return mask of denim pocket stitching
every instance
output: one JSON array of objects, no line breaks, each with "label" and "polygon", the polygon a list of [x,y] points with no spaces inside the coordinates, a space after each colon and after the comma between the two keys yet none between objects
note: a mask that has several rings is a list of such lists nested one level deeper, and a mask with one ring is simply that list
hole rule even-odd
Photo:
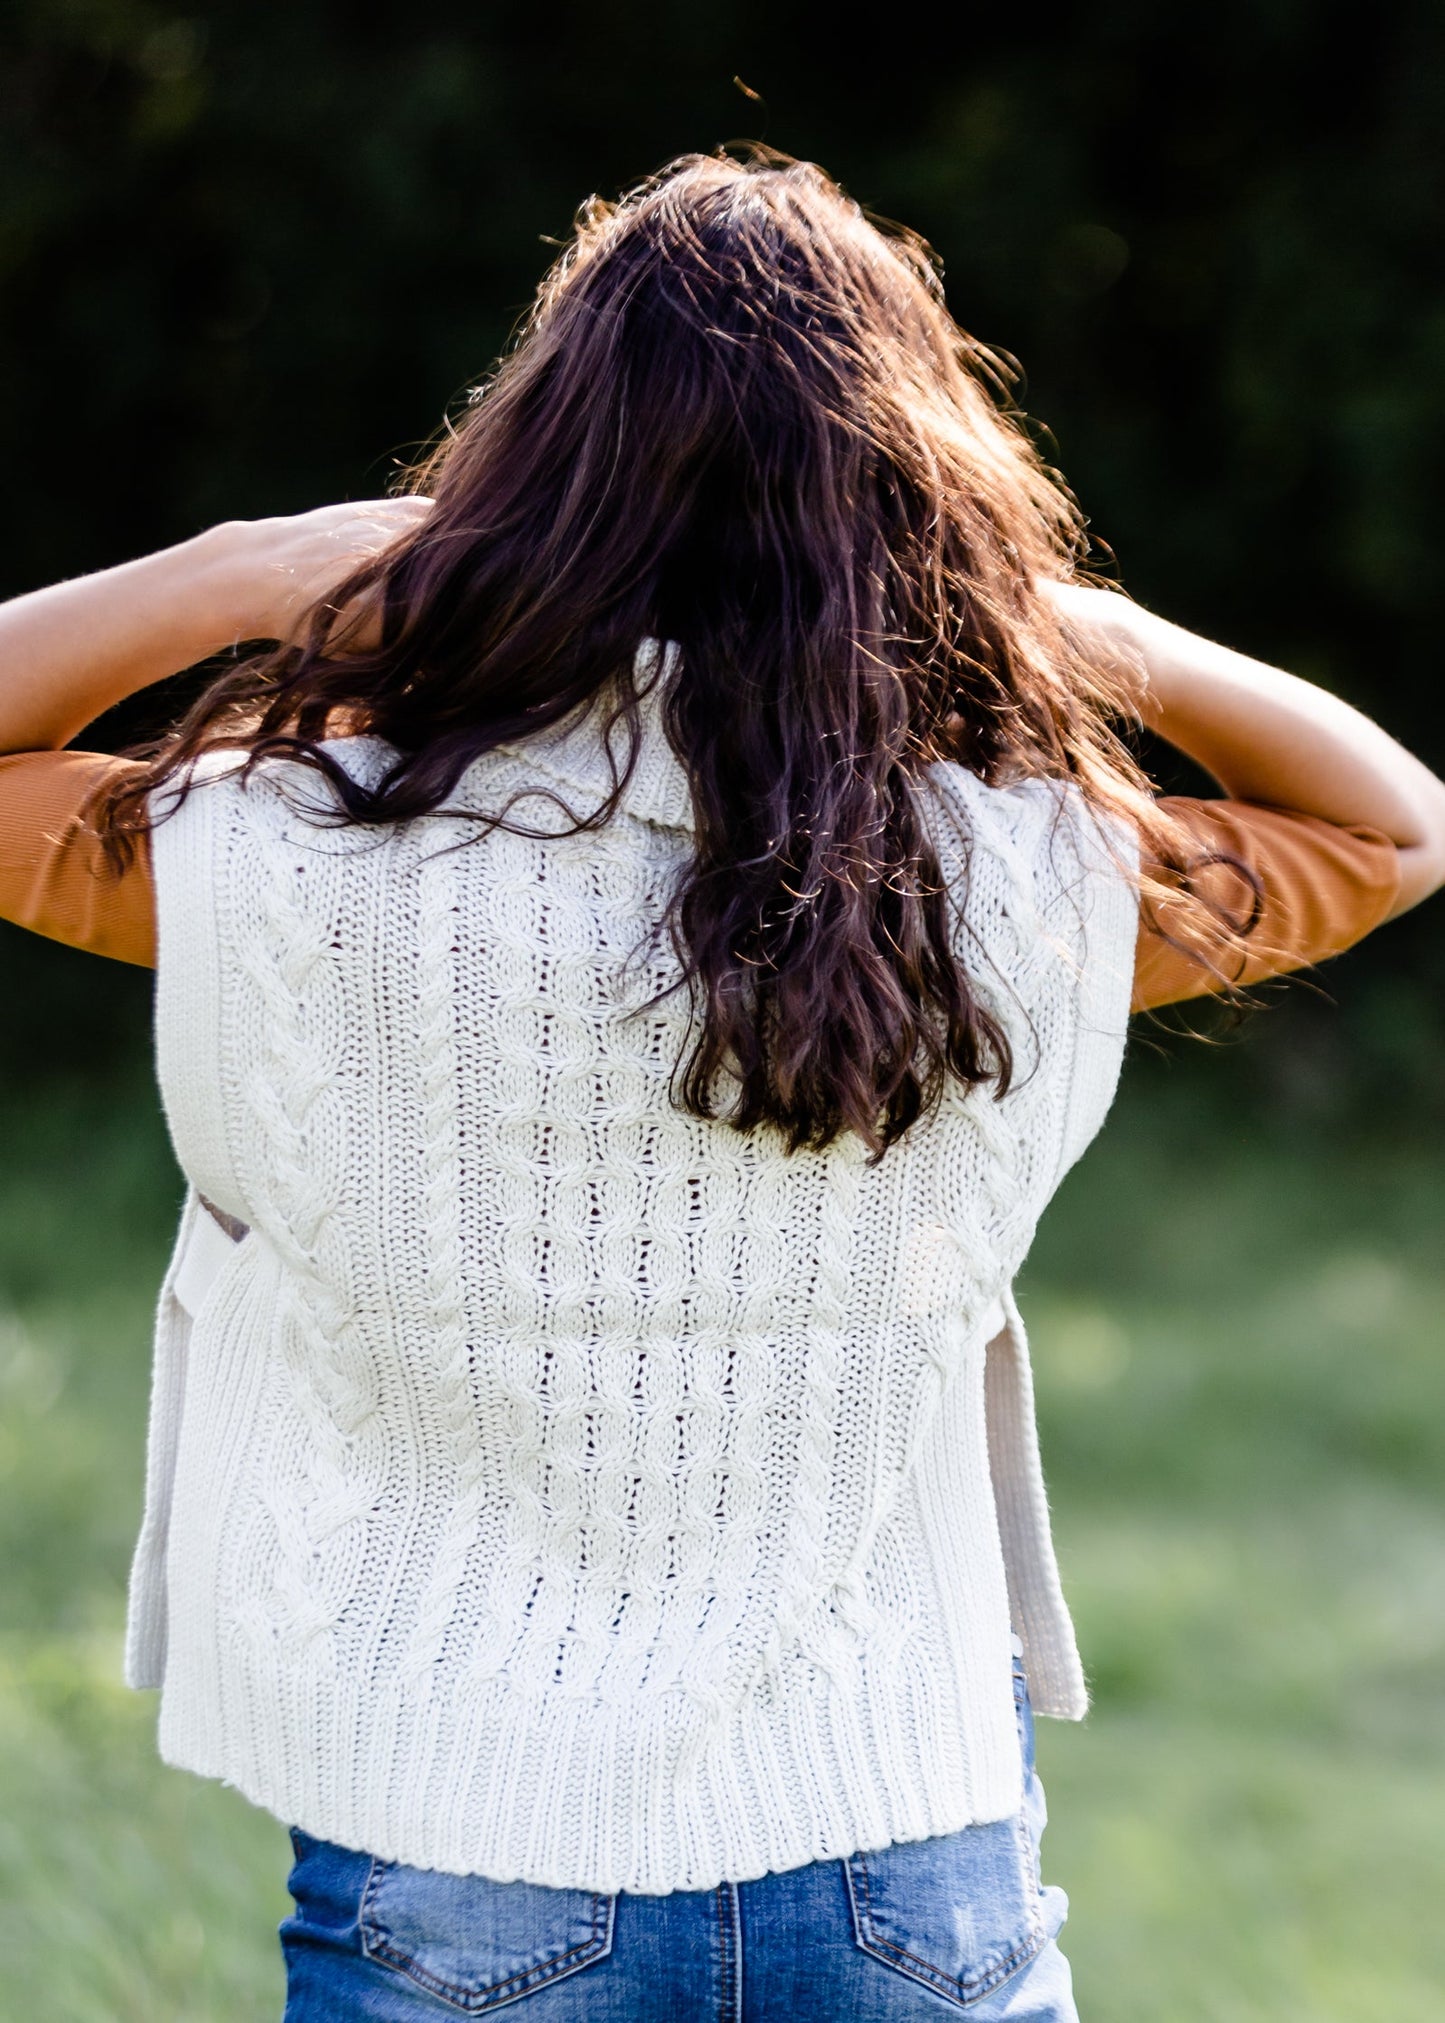
[{"label": "denim pocket stitching", "polygon": [[362,1945],[365,1956],[380,1960],[452,2006],[470,2013],[517,1998],[550,1981],[564,1978],[611,1952],[616,1897],[600,1893],[592,1893],[592,1934],[586,1941],[517,1974],[478,1990],[443,1980],[390,1941],[390,1936],[378,1917],[374,1901],[380,1881],[398,1865],[373,1860],[362,1895],[360,1917]]},{"label": "denim pocket stitching", "polygon": [[[1045,1944],[1046,1935],[1038,1912],[1036,1895],[1030,1907],[1028,1936],[1010,1953],[976,1976],[952,1977],[931,1962],[877,1935],[872,1928],[872,1912],[866,1856],[860,1852],[846,1858],[845,1871],[859,1947],[905,1976],[916,1980],[963,2006],[973,2005],[1032,1960]],[[859,1887],[864,1901],[859,1902]]]}]

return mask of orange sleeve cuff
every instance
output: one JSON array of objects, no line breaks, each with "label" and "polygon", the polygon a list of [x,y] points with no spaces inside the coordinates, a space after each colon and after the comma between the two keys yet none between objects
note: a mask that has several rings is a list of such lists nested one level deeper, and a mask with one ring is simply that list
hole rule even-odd
[{"label": "orange sleeve cuff", "polygon": [[[1216,992],[1225,986],[1210,957],[1223,965],[1229,982],[1241,986],[1321,962],[1359,941],[1390,914],[1398,898],[1400,879],[1397,849],[1382,832],[1366,827],[1345,827],[1291,811],[1235,801],[1172,797],[1164,804],[1192,835],[1201,858],[1222,857],[1247,865],[1259,880],[1262,895],[1254,928],[1242,943],[1208,943],[1162,908],[1159,920],[1142,919],[1137,948],[1133,1008],[1138,1011]],[[1248,920],[1256,902],[1248,881],[1229,863],[1203,863],[1192,875],[1194,888],[1239,919]],[[1169,932],[1192,944],[1181,948],[1164,937]]]},{"label": "orange sleeve cuff", "polygon": [[100,786],[121,774],[140,771],[139,762],[95,753],[65,750],[0,755],[0,917],[57,941],[140,966],[155,967],[156,932],[149,838],[139,838],[135,859],[119,874],[104,859],[101,842],[85,813]]}]

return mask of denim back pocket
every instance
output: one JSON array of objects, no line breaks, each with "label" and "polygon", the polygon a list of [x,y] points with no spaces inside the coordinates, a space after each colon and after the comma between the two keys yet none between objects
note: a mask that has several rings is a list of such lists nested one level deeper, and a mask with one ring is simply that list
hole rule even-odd
[{"label": "denim back pocket", "polygon": [[845,1866],[857,1944],[880,1961],[964,2008],[980,2000],[1034,1958],[1048,1938],[1026,1831],[1020,1818],[969,1826],[953,1833],[849,1856]]},{"label": "denim back pocket", "polygon": [[364,1953],[394,1968],[440,2000],[466,2014],[482,2014],[576,1972],[610,1953],[616,1898],[602,1893],[458,1875],[375,1861],[362,1896],[360,1923]]},{"label": "denim back pocket", "polygon": [[[1024,1808],[1016,1817],[966,1827],[953,1833],[852,1855],[845,1865],[857,1945],[882,1962],[964,2008],[977,2002],[1035,1957],[1050,1937],[1040,1890],[1037,1847]],[[1022,1660],[1014,1655],[1013,1692],[1025,1781],[1032,1783],[1033,1751],[1032,1715]]]}]

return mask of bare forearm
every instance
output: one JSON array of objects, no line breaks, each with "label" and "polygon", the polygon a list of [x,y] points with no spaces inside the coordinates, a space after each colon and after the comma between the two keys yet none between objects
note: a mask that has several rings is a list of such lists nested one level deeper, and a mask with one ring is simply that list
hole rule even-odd
[{"label": "bare forearm", "polygon": [[1445,784],[1369,717],[1323,689],[1175,626],[1114,594],[1059,585],[1060,609],[1070,624],[1095,631],[1112,649],[1116,664],[1129,672],[1141,719],[1201,765],[1236,799],[1270,804],[1346,826],[1370,826],[1390,837],[1401,854],[1401,912],[1445,882]]},{"label": "bare forearm", "polygon": [[1338,697],[1295,676],[1198,637],[1143,610],[1134,611],[1132,634],[1142,651],[1148,676],[1142,700],[1145,722],[1207,769],[1233,797],[1288,807],[1341,824],[1359,823],[1379,828],[1402,847],[1422,843],[1439,813],[1443,783],[1376,723]]},{"label": "bare forearm", "polygon": [[428,499],[410,497],[324,506],[300,515],[223,523],[177,546],[101,572],[25,595],[0,606],[0,753],[60,748],[104,710],[141,689],[241,640],[289,640],[320,601],[395,541],[423,527],[432,505]]},{"label": "bare forearm", "polygon": [[238,638],[234,572],[223,530],[217,529],[174,547],[98,573],[20,596],[0,606],[0,752],[59,748],[113,704],[233,643]]}]

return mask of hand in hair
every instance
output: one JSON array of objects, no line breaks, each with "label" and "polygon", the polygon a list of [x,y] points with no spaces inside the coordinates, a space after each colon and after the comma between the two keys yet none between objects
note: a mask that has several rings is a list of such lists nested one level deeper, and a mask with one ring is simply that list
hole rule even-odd
[{"label": "hand in hair", "polygon": [[[306,632],[311,619],[353,575],[421,526],[433,511],[431,499],[410,495],[323,506],[301,514],[230,523],[215,532],[230,543],[236,607],[233,621],[237,638],[296,642]],[[366,651],[377,645],[377,613],[364,595],[354,607],[339,609],[328,640],[333,650]]]},{"label": "hand in hair", "polygon": [[[432,510],[429,499],[407,497],[327,506],[300,515],[225,523],[165,551],[12,599],[0,607],[0,752],[61,748],[106,709],[139,690],[244,640],[288,641],[302,634],[330,594],[420,526]],[[364,650],[376,625],[364,608],[333,631],[337,650]]]}]

